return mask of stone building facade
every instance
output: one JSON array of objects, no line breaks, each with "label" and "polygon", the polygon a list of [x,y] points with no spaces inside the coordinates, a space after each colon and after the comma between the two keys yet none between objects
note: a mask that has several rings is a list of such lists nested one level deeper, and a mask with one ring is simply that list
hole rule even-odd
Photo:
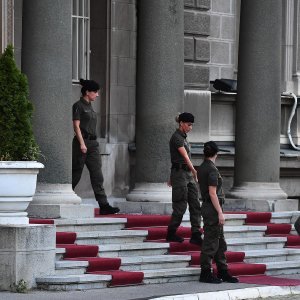
[{"label": "stone building facade", "polygon": [[[276,136],[270,156],[254,170],[250,170],[254,175],[238,181],[234,180],[235,150],[244,149],[237,141],[236,128],[241,128],[241,122],[252,117],[249,112],[237,107],[238,97],[234,94],[218,93],[209,82],[220,78],[239,79],[240,72],[238,62],[239,52],[240,17],[244,5],[253,9],[254,15],[268,7],[270,0],[261,3],[257,0],[60,0],[1,0],[2,51],[9,42],[14,44],[16,61],[29,80],[31,98],[35,106],[34,127],[37,140],[45,157],[45,170],[40,172],[38,188],[34,204],[39,215],[39,205],[80,204],[80,198],[92,198],[93,194],[86,170],[75,194],[71,188],[71,143],[73,136],[72,127],[71,106],[80,96],[79,77],[93,78],[102,85],[102,93],[94,105],[100,120],[97,128],[105,177],[105,187],[108,194],[117,197],[127,196],[127,200],[133,202],[148,193],[169,201],[169,191],[165,186],[169,173],[168,139],[175,127],[174,116],[179,111],[192,111],[197,119],[190,139],[193,145],[193,158],[196,165],[202,161],[201,145],[212,138],[229,151],[220,154],[219,165],[225,179],[227,193],[233,198],[243,198],[242,194],[234,195],[234,188],[242,182],[251,182],[251,189],[256,190],[266,183],[275,184],[278,192],[271,196],[281,203],[276,209],[296,208],[298,204],[285,198],[300,198],[299,179],[300,175],[299,152],[292,150],[286,132],[293,101],[293,97],[284,97],[280,100],[265,100],[271,92],[268,84],[261,85],[264,90],[258,103],[270,103],[256,109],[265,110],[265,116],[272,115],[267,121],[278,125],[280,129],[278,134],[257,128],[257,120],[249,120],[251,126],[248,130],[259,135],[259,147],[251,136],[247,142],[249,152],[235,161],[243,171],[236,171],[242,179],[247,171],[243,165],[249,155],[258,155],[260,147]],[[280,36],[279,52],[281,60],[279,89],[275,93],[286,91],[299,95],[299,0],[276,0],[279,6],[271,9],[270,13],[280,17],[276,25]],[[299,111],[297,111],[291,126],[292,138],[299,145]],[[260,72],[254,75],[245,75],[246,80],[260,81]],[[258,30],[273,20],[261,19],[257,25]],[[262,41],[270,42],[261,47],[271,47],[271,37],[261,36]],[[274,106],[281,105],[280,116],[273,114]],[[273,176],[268,173],[273,167],[278,169],[278,174]],[[251,34],[245,29],[246,42],[251,42]],[[271,68],[266,70],[270,79],[274,77]],[[262,52],[262,57],[269,62],[269,57]],[[266,174],[257,180],[255,174]],[[238,110],[243,116],[235,118]],[[271,191],[267,188],[262,193],[267,194]],[[250,198],[247,190],[244,198]],[[252,97],[257,93],[254,89]]]}]

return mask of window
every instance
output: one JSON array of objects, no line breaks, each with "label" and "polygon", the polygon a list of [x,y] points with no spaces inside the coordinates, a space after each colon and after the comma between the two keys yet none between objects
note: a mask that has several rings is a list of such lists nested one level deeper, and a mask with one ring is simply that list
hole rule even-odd
[{"label": "window", "polygon": [[73,0],[72,26],[72,76],[73,82],[78,82],[81,77],[85,79],[89,78],[89,71],[90,49],[90,0]]}]

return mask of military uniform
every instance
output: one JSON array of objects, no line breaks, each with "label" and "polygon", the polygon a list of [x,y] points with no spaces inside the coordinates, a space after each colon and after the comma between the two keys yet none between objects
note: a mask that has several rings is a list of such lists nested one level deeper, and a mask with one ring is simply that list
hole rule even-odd
[{"label": "military uniform", "polygon": [[101,159],[99,151],[99,145],[96,139],[97,139],[96,132],[97,116],[90,102],[86,101],[82,98],[73,105],[73,120],[80,120],[80,128],[87,150],[86,154],[81,151],[79,142],[76,136],[74,138],[72,148],[73,152],[72,159],[72,187],[75,188],[81,177],[84,165],[86,165],[90,174],[91,183],[96,199],[100,206],[104,206],[108,205],[107,197],[103,185],[104,180],[101,168]]},{"label": "military uniform", "polygon": [[173,211],[170,223],[168,227],[168,232],[175,233],[182,221],[183,216],[187,208],[187,204],[189,205],[191,228],[192,233],[198,233],[199,235],[201,211],[197,186],[192,174],[187,165],[182,155],[179,152],[177,148],[184,147],[190,157],[191,157],[190,146],[187,140],[187,135],[178,129],[177,129],[171,138],[169,143],[172,165],[170,178],[172,186],[172,205]]},{"label": "military uniform", "polygon": [[225,252],[227,249],[227,245],[224,236],[223,225],[219,225],[219,221],[218,214],[210,199],[209,192],[209,186],[216,186],[217,190],[217,194],[221,208],[224,203],[224,194],[222,188],[222,178],[214,163],[210,159],[205,159],[198,169],[198,175],[201,194],[203,202],[201,210],[204,226],[204,239],[202,244],[200,266],[201,264],[201,272],[211,270],[212,259],[216,261],[217,268],[219,272],[226,272],[228,268],[226,261]]}]

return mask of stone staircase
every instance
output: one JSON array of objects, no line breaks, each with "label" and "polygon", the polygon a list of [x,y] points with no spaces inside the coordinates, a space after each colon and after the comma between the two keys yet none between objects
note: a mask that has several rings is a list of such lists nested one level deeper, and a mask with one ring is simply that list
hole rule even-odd
[{"label": "stone staircase", "polygon": [[[190,266],[191,255],[182,253],[170,253],[170,244],[162,241],[146,241],[148,231],[144,229],[126,229],[127,218],[102,217],[100,218],[69,220],[60,219],[54,220],[57,232],[76,232],[76,245],[99,245],[98,257],[107,258],[121,258],[121,264],[120,269],[124,271],[137,272],[143,272],[144,276],[142,284],[190,281],[198,280],[200,268],[196,266]],[[241,251],[245,253],[244,263],[259,264],[266,264],[266,275],[294,274],[300,273],[300,248],[284,248],[288,237],[274,237],[264,236],[268,226],[245,225],[246,214],[226,214],[226,225],[224,229],[229,251]],[[82,290],[109,287],[113,275],[101,274],[86,274],[89,261],[63,260],[67,250],[63,247],[56,249],[55,275],[35,279],[39,288],[50,290]],[[292,224],[298,212],[283,212],[281,213],[272,213],[271,223],[284,224]],[[182,226],[190,227],[189,216],[185,214]],[[292,233],[296,234],[293,228]]]}]

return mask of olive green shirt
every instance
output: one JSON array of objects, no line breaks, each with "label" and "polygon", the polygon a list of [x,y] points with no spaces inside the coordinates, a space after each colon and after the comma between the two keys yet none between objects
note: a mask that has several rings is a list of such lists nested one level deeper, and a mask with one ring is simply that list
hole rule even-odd
[{"label": "olive green shirt", "polygon": [[96,132],[97,116],[90,102],[87,101],[82,98],[80,98],[80,100],[73,104],[73,121],[75,120],[79,120],[80,122],[80,127],[81,131],[83,134],[85,133],[96,136]]},{"label": "olive green shirt", "polygon": [[202,199],[203,201],[210,200],[209,193],[209,186],[217,186],[216,193],[219,199],[224,199],[225,196],[222,187],[222,178],[217,168],[214,163],[210,160],[206,158],[198,168],[197,173]]},{"label": "olive green shirt", "polygon": [[190,145],[186,138],[187,138],[187,135],[183,132],[178,129],[177,129],[172,136],[169,143],[170,152],[171,158],[171,162],[173,163],[186,164],[186,163],[182,155],[179,153],[178,148],[183,147],[185,148],[188,155],[191,160]]}]

